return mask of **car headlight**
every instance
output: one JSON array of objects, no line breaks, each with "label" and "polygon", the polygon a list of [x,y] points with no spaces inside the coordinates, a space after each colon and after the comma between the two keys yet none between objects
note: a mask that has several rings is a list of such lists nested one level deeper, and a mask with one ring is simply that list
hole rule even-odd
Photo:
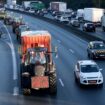
[{"label": "car headlight", "polygon": [[86,79],[86,77],[85,76],[81,76],[81,79]]},{"label": "car headlight", "polygon": [[91,52],[95,55],[97,53],[94,51]]},{"label": "car headlight", "polygon": [[92,53],[94,53],[94,50],[91,50]]},{"label": "car headlight", "polygon": [[101,76],[100,74],[99,78],[103,78],[102,74]]}]

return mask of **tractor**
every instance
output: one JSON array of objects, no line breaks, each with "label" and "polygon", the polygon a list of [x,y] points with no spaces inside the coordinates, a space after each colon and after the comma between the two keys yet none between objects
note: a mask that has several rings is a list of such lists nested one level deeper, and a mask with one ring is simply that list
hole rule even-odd
[{"label": "tractor", "polygon": [[21,37],[21,70],[21,85],[23,94],[25,95],[29,94],[28,95],[32,93],[32,90],[45,90],[47,89],[49,93],[54,94],[58,93],[57,92],[57,80],[56,69],[55,64],[52,58],[52,56],[53,52],[56,56],[57,54],[57,48],[56,46],[54,51],[52,51],[51,44],[51,37],[50,33],[46,31],[41,31],[41,30],[39,31],[28,31],[22,32]]}]

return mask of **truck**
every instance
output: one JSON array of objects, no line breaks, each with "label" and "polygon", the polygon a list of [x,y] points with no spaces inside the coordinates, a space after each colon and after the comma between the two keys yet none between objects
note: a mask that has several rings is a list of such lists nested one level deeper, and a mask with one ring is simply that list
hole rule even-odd
[{"label": "truck", "polygon": [[24,9],[25,10],[29,10],[30,8],[30,1],[24,1],[23,0],[22,5]]},{"label": "truck", "polygon": [[92,22],[96,25],[100,25],[101,21],[101,17],[102,17],[104,13],[104,9],[98,8],[84,8],[84,20],[87,21]]},{"label": "truck", "polygon": [[56,69],[55,64],[52,58],[52,53],[56,53],[56,47],[54,52],[53,50],[52,52],[51,41],[51,36],[49,32],[42,30],[37,30],[35,31],[26,31],[22,32],[21,37],[21,45],[20,49],[21,59],[21,85],[22,91],[24,95],[28,95],[32,93],[32,89],[33,91],[42,90],[46,90],[46,88],[48,92],[52,94],[56,94],[57,90],[57,82]]},{"label": "truck", "polygon": [[43,2],[41,1],[24,1],[23,0],[22,5],[25,10],[30,10],[30,9],[38,11],[38,10],[42,10],[45,9],[45,6]]},{"label": "truck", "polygon": [[103,31],[105,31],[105,14],[104,14],[101,19],[101,23]]},{"label": "truck", "polygon": [[63,12],[67,10],[67,3],[65,2],[51,2],[50,5],[50,10],[52,11]]},{"label": "truck", "polygon": [[84,9],[78,9],[77,12],[76,19],[78,19],[81,23],[84,19]]},{"label": "truck", "polygon": [[31,1],[30,4],[30,9],[32,9],[36,11],[45,9],[45,6],[43,2],[39,1]]}]

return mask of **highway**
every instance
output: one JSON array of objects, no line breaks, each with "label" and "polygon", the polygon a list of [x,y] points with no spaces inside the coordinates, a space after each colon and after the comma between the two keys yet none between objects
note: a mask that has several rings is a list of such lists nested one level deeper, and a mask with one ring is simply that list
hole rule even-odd
[{"label": "highway", "polygon": [[[96,32],[86,32],[90,34],[88,35],[91,35],[99,37],[101,39],[105,39],[105,32],[103,32],[102,27],[96,27]],[[46,19],[47,18],[51,18],[50,19],[54,20],[54,17],[50,14],[45,14]],[[83,24],[81,22],[80,26],[81,27],[77,29],[82,30],[84,30],[82,28]],[[69,25],[71,24],[66,24]]]},{"label": "highway", "polygon": [[[12,53],[10,48],[7,43],[10,43],[9,37],[6,34],[6,39],[2,37],[0,40],[0,59],[0,86],[0,94],[4,94],[4,98],[0,96],[0,105],[2,105],[3,101],[3,105],[7,105],[11,104],[16,105],[62,105],[105,105],[105,99],[104,101],[105,93],[105,83],[103,87],[104,88],[93,87],[81,88],[75,83],[74,74],[73,70],[77,61],[80,60],[88,59],[86,50],[88,42],[74,35],[74,34],[67,31],[59,27],[46,22],[29,16],[23,15],[22,15],[25,20],[33,30],[47,30],[51,33],[52,37],[52,45],[58,47],[58,58],[53,57],[57,67],[57,87],[58,91],[56,96],[50,96],[49,94],[37,92],[32,96],[22,96],[21,91],[19,83],[20,79],[19,74],[19,63],[20,61],[18,53],[18,46],[19,44],[17,43],[15,35],[12,32],[11,26],[7,26],[8,34],[10,33],[11,39],[14,46],[14,50],[13,48],[11,49],[15,51]],[[102,61],[96,60],[97,64],[98,63],[100,68],[103,68],[103,71],[102,71],[105,78],[105,62],[105,61]],[[15,63],[13,62],[14,58],[12,54],[13,54],[15,53],[16,62]],[[2,99],[6,98],[9,100],[4,100]],[[15,71],[13,68],[15,64]],[[104,81],[105,81],[105,79],[104,77]]]},{"label": "highway", "polygon": [[14,48],[14,46],[9,33],[7,29],[2,23],[0,20],[0,31],[4,32],[3,33],[0,39],[0,105],[10,105],[12,104],[8,101],[12,100],[12,97],[16,95],[17,95],[18,88],[16,87],[19,86],[18,83],[17,76],[18,78],[17,71],[18,67],[16,66],[17,64],[17,57],[15,53],[16,52]]}]

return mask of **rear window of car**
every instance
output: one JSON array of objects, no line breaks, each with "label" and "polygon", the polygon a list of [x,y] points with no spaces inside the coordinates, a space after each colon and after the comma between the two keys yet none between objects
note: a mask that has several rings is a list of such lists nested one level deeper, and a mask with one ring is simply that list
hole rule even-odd
[{"label": "rear window of car", "polygon": [[74,20],[74,21],[79,22],[78,20]]},{"label": "rear window of car", "polygon": [[87,26],[95,26],[92,24],[87,24]]}]

